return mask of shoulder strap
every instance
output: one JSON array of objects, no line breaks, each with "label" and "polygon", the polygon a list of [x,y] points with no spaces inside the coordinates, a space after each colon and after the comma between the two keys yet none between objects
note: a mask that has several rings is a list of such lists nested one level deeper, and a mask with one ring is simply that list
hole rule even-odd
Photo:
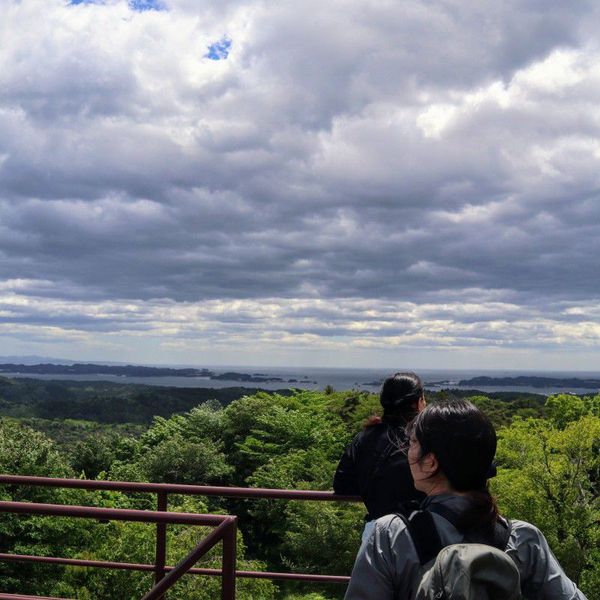
[{"label": "shoulder strap", "polygon": [[494,539],[492,545],[503,551],[506,550],[512,529],[512,525],[510,520],[499,517],[496,523],[494,531]]},{"label": "shoulder strap", "polygon": [[405,523],[409,532],[417,553],[421,566],[434,559],[442,548],[442,543],[431,513],[428,511],[419,510],[412,513],[408,519],[400,513],[396,513]]},{"label": "shoulder strap", "polygon": [[[400,513],[395,513],[405,522],[418,555],[420,564],[424,565],[434,559],[443,547],[441,540],[431,513],[435,512],[447,520],[458,529],[457,524],[459,519],[457,514],[443,505],[436,503],[434,511],[424,510],[415,511],[408,518]],[[502,551],[506,549],[512,528],[510,521],[500,517],[495,525],[492,538],[482,539],[483,537],[476,534],[470,535],[465,535],[465,543],[483,543],[493,546]]]}]

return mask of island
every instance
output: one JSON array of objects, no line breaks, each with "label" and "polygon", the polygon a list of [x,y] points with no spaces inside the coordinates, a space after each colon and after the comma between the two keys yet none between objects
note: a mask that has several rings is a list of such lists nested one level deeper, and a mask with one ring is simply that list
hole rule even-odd
[{"label": "island", "polygon": [[33,365],[29,365],[9,363],[0,364],[0,373],[37,374],[62,375],[111,375],[135,377],[166,377],[170,376],[183,377],[210,377],[214,373],[207,369],[183,368],[153,367],[134,365],[107,365],[88,363],[74,363],[70,365],[46,363]]},{"label": "island", "polygon": [[258,374],[252,375],[244,373],[232,372],[227,372],[220,374],[210,374],[210,380],[231,381],[258,383],[277,382],[283,382],[284,380],[279,377],[272,377],[262,374]]},{"label": "island", "polygon": [[571,377],[567,378],[558,378],[535,376],[499,377],[478,376],[473,378],[459,381],[458,386],[476,387],[480,386],[487,387],[495,386],[502,387],[514,386],[540,388],[546,388],[551,387],[569,389],[600,389],[600,379],[588,379]]},{"label": "island", "polygon": [[[286,383],[283,378],[260,373],[251,374],[236,372],[229,372],[220,373],[204,368],[185,368],[153,367],[134,365],[107,365],[91,363],[58,364],[50,363],[43,363],[32,365],[9,363],[2,363],[0,367],[0,373],[15,375],[64,375],[77,376],[108,375],[126,377],[171,377],[204,378],[217,381],[228,381],[250,383]],[[287,383],[298,383],[297,379],[289,379]],[[311,382],[305,377],[301,383],[318,383]]]}]

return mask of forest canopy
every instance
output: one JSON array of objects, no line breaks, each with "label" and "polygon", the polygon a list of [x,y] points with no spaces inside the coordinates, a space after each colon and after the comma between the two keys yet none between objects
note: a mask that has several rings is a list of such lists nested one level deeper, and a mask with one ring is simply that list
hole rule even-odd
[{"label": "forest canopy", "polygon": [[[361,428],[366,418],[380,410],[376,395],[356,391],[292,392],[288,394],[253,392],[229,401],[205,400],[169,415],[155,416],[150,424],[103,423],[16,415],[16,394],[6,396],[7,380],[0,387],[0,406],[8,408],[11,415],[0,420],[0,471],[6,473],[142,481],[325,490],[331,489],[332,475],[345,445]],[[490,483],[504,515],[531,521],[543,530],[558,558],[590,600],[600,600],[600,540],[598,486],[600,470],[600,396],[582,397],[564,394],[548,397],[510,395],[491,397],[471,391],[469,398],[491,417],[499,433],[498,476]],[[325,574],[349,574],[358,547],[364,513],[363,504],[270,500],[248,501],[177,496],[170,504],[170,510],[238,514],[240,521],[238,553],[240,568],[252,570],[295,571]],[[0,551],[135,562],[153,562],[154,534],[152,527],[130,523],[101,523],[3,514],[0,518]],[[138,598],[151,586],[151,576],[126,572],[0,563],[0,577],[5,592],[123,600]],[[103,492],[2,486],[2,500],[25,500],[130,508],[155,508],[151,496]],[[239,579],[239,599],[331,600],[343,597],[343,586],[284,584],[263,580]],[[218,596],[219,579],[187,576],[173,595],[181,600],[211,600]],[[169,564],[190,550],[199,530],[188,527],[169,527]],[[218,550],[202,561],[202,565],[218,565]],[[451,395],[452,391],[429,395],[431,400]]]}]

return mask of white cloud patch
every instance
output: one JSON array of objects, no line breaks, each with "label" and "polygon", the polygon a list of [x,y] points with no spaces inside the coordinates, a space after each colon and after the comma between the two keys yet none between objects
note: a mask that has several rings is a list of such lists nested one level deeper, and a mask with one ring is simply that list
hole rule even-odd
[{"label": "white cloud patch", "polygon": [[[589,346],[593,344],[598,332],[598,326],[591,323],[585,309],[573,306],[565,312],[570,318],[563,321],[558,307],[552,314],[522,306],[501,303],[471,304],[453,302],[444,304],[389,303],[371,300],[338,299],[334,301],[300,299],[283,301],[278,298],[264,298],[259,301],[245,300],[220,301],[214,300],[201,303],[177,303],[170,301],[136,302],[77,302],[23,295],[23,282],[13,282],[11,291],[0,296],[0,306],[3,334],[18,336],[25,326],[29,331],[38,327],[45,337],[54,337],[58,340],[70,337],[109,339],[120,335],[147,338],[159,337],[167,340],[222,344],[225,339],[249,348],[265,339],[277,347],[304,343],[309,337],[315,349],[337,346],[375,347],[380,349],[401,344],[409,348],[445,346],[522,348],[560,344]],[[6,321],[12,321],[20,326],[12,331]]]}]

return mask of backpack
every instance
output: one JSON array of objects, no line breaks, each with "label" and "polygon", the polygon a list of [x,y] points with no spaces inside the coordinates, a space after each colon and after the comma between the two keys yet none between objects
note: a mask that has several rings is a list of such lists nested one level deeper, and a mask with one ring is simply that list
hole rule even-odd
[{"label": "backpack", "polygon": [[[466,534],[464,542],[443,547],[431,513],[425,510],[414,512],[408,519],[402,518],[406,524],[418,554],[423,574],[417,590],[415,600],[521,600],[519,572],[515,563],[504,551],[507,545],[511,529],[509,521],[498,520],[492,538],[484,539],[480,536]],[[442,506],[436,506],[434,510],[449,521],[456,527],[456,515]]]}]

